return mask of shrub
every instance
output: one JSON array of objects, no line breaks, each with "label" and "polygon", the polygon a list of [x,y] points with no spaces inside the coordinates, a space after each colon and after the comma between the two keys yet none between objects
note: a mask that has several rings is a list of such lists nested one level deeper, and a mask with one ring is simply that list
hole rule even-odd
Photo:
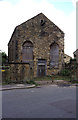
[{"label": "shrub", "polygon": [[71,71],[67,69],[63,69],[60,74],[64,76],[70,76],[71,72]]},{"label": "shrub", "polygon": [[76,61],[76,59],[75,58],[71,58],[70,61],[71,62],[72,61]]}]

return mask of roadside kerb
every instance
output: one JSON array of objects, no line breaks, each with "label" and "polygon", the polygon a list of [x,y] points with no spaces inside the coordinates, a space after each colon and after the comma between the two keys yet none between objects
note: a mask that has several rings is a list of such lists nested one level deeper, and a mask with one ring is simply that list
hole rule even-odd
[{"label": "roadside kerb", "polygon": [[[15,86],[9,86],[11,85],[7,86],[7,85],[0,86],[0,91],[10,90],[17,89],[25,89],[37,87],[37,88],[42,86],[43,84],[41,86],[41,84],[37,86],[33,84],[34,85],[26,85],[22,84],[18,84]],[[66,86],[64,87],[68,86],[70,87],[74,86],[78,86],[78,84],[73,83],[75,84],[60,84],[56,83],[54,84],[45,84],[43,85],[47,85],[56,86],[63,87]]]},{"label": "roadside kerb", "polygon": [[9,87],[5,88],[4,86],[4,88],[0,88],[0,91],[10,90],[17,89],[24,89],[33,88],[37,85],[31,85],[27,86],[21,86],[13,87]]}]

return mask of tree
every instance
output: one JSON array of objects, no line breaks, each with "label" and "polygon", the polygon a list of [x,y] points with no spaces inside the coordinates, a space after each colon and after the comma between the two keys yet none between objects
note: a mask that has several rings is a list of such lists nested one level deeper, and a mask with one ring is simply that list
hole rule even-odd
[{"label": "tree", "polygon": [[[8,59],[8,57],[6,53],[1,51],[0,49],[0,54],[2,55],[0,55],[2,58],[2,65],[6,63],[7,63]],[[1,57],[0,60],[1,62]]]}]

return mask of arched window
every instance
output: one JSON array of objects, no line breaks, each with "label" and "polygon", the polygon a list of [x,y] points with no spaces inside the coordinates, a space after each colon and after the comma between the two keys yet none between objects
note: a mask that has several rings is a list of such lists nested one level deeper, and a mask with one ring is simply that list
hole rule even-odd
[{"label": "arched window", "polygon": [[53,43],[50,47],[50,67],[56,67],[57,68],[59,64],[59,46],[55,43]]},{"label": "arched window", "polygon": [[33,46],[32,42],[28,41],[26,41],[25,43],[24,41],[22,48],[23,46],[22,53],[22,61],[24,62],[28,62],[33,60]]}]

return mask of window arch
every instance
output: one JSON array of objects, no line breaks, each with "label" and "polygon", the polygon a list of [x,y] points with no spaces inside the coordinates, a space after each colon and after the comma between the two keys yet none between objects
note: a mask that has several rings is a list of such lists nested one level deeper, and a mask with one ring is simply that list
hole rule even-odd
[{"label": "window arch", "polygon": [[22,51],[22,61],[24,62],[28,62],[33,60],[33,46],[32,42],[28,41],[26,41],[25,43],[24,41],[22,48],[23,48]]},{"label": "window arch", "polygon": [[50,50],[50,67],[58,67],[59,63],[59,48],[58,44],[54,43],[52,45],[51,43]]}]

